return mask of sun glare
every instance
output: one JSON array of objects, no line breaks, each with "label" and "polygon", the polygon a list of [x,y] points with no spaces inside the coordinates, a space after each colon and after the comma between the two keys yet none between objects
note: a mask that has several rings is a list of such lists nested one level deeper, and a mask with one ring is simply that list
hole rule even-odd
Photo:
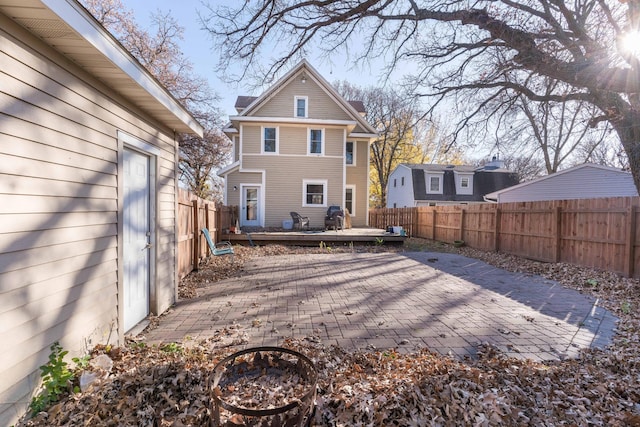
[{"label": "sun glare", "polygon": [[620,46],[622,53],[627,54],[631,54],[635,56],[640,56],[640,31],[633,31],[625,34],[620,40]]}]

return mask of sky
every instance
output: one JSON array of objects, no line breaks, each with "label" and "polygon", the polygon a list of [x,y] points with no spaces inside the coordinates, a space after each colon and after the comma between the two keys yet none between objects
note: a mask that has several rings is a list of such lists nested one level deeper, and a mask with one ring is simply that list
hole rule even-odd
[{"label": "sky", "polygon": [[[235,101],[238,95],[246,95],[257,96],[261,94],[247,87],[228,84],[220,80],[214,71],[218,60],[216,53],[212,51],[212,44],[208,32],[203,30],[196,11],[204,9],[200,0],[183,0],[179,2],[172,0],[121,0],[125,7],[133,11],[136,22],[144,28],[150,28],[151,14],[159,10],[164,13],[169,12],[185,30],[184,39],[181,44],[183,53],[192,63],[196,74],[207,78],[211,86],[221,98],[219,106],[224,115],[232,115],[236,113],[234,107]],[[317,57],[310,57],[306,58],[310,63],[327,81],[332,82],[345,80],[361,87],[381,85],[378,75],[371,71],[369,66],[355,71],[353,65],[346,58],[337,55],[331,58],[331,65]],[[208,0],[211,5],[228,4],[233,4],[241,0]],[[382,64],[376,65],[374,61],[372,69],[383,69]]]}]

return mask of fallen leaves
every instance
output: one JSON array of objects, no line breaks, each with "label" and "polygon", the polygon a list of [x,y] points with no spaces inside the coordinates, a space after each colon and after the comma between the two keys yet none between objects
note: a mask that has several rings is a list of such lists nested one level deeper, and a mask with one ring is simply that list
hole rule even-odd
[{"label": "fallen leaves", "polygon": [[[348,351],[339,347],[325,346],[313,337],[287,341],[284,346],[310,357],[318,373],[316,407],[314,424],[320,426],[517,426],[524,425],[547,426],[640,426],[640,285],[637,280],[621,278],[614,274],[562,264],[546,264],[501,254],[480,252],[467,248],[445,248],[508,270],[541,275],[599,298],[603,305],[621,317],[613,344],[604,350],[584,350],[577,359],[542,363],[505,357],[498,349],[488,345],[479,347],[477,359],[458,360],[425,350],[411,353],[401,353],[393,350]],[[113,348],[95,347],[92,358],[107,354],[113,361],[113,367],[86,391],[65,397],[61,402],[30,420],[23,420],[19,426],[107,425],[165,426],[211,425],[213,401],[207,389],[211,374],[217,362],[249,344],[246,334],[238,325],[230,325],[206,340],[182,345],[149,347],[133,341],[122,347]],[[216,267],[202,269],[187,280],[195,289],[217,279]],[[235,256],[248,262],[252,256],[289,250],[276,247],[263,250],[259,248],[239,248]],[[226,274],[242,274],[241,264],[236,262],[235,270],[226,270]],[[262,327],[257,318],[252,327]],[[503,333],[517,333],[505,328]]]}]

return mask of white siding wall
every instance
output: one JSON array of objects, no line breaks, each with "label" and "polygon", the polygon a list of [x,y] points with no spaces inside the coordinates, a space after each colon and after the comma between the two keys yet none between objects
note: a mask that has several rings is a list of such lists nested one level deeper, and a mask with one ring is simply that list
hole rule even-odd
[{"label": "white siding wall", "polygon": [[[395,202],[395,207],[400,208],[407,207],[411,207],[415,206],[412,177],[412,170],[406,166],[400,165],[391,173],[389,178],[387,196],[387,208],[393,208]],[[402,183],[404,177],[404,186]]]},{"label": "white siding wall", "polygon": [[115,342],[123,338],[118,311],[121,274],[119,267],[118,213],[121,208],[118,156],[122,146],[118,146],[117,131],[123,131],[159,149],[161,154],[157,160],[157,197],[156,276],[151,280],[154,285],[152,311],[161,312],[174,302],[176,275],[175,230],[176,152],[172,134],[151,125],[131,112],[136,110],[123,100],[111,99],[112,92],[56,54],[4,16],[0,15],[0,206],[0,340],[5,348],[0,355],[0,425],[9,425],[24,411],[39,380],[39,366],[46,363],[52,342],[59,341],[72,355],[83,353],[97,343]]},{"label": "white siding wall", "polygon": [[597,167],[586,166],[569,171],[557,173],[545,179],[525,184],[501,193],[498,200],[500,203],[526,201],[556,200],[588,198],[638,196],[631,174],[618,171],[604,169]]}]

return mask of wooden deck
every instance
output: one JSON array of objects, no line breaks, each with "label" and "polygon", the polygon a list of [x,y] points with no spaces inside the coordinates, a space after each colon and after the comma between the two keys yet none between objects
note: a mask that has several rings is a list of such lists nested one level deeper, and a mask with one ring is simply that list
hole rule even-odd
[{"label": "wooden deck", "polygon": [[321,242],[332,245],[347,245],[352,244],[356,245],[379,244],[402,244],[407,237],[399,234],[389,233],[384,229],[370,228],[353,228],[342,230],[315,230],[265,231],[244,231],[240,234],[222,234],[222,240],[230,240],[233,244],[252,245],[281,244],[287,245],[310,246],[320,245]]}]

